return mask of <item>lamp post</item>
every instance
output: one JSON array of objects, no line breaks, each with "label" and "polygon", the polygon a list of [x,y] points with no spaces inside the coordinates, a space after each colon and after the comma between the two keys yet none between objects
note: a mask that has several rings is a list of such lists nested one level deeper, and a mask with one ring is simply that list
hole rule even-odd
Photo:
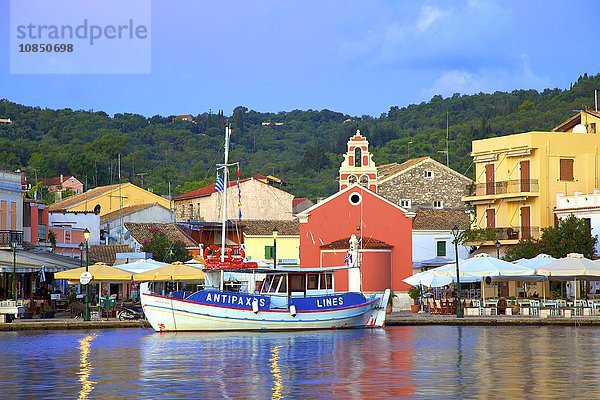
[{"label": "lamp post", "polygon": [[79,247],[80,255],[80,268],[84,267],[83,266],[83,253],[85,249],[85,244],[82,242],[81,242],[78,247]]},{"label": "lamp post", "polygon": [[16,251],[18,243],[15,236],[14,238],[14,235],[11,241],[11,246],[13,253],[13,298],[16,304],[17,298],[16,275]]},{"label": "lamp post", "polygon": [[274,262],[273,260],[274,265],[274,269],[276,269],[277,265],[277,247],[276,240],[278,235],[278,231],[277,227],[274,227],[272,232],[273,238],[273,256]]},{"label": "lamp post", "polygon": [[[500,258],[499,253],[499,251],[501,244],[498,239],[497,239],[495,243],[497,257],[498,259]],[[500,282],[497,283],[498,289],[498,298],[502,297],[501,296],[501,289]]]},{"label": "lamp post", "polygon": [[458,247],[458,241],[459,229],[456,224],[452,229],[452,233],[454,237],[455,254],[456,264],[456,274],[457,296],[457,318],[463,318],[464,316],[461,301],[461,287],[459,271]]},{"label": "lamp post", "polygon": [[[85,250],[86,256],[85,254],[86,261],[85,259],[86,267],[86,273],[89,269],[89,241],[91,234],[87,227],[84,231],[85,246]],[[85,314],[84,321],[90,321],[90,317],[89,296],[89,283],[85,285]]]}]

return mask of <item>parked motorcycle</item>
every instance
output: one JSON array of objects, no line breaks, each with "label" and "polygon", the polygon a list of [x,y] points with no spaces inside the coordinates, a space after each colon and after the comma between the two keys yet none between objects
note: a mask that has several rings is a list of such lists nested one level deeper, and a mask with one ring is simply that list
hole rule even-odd
[{"label": "parked motorcycle", "polygon": [[142,308],[130,305],[122,304],[117,310],[116,315],[117,319],[121,321],[128,320],[137,320],[145,318]]}]

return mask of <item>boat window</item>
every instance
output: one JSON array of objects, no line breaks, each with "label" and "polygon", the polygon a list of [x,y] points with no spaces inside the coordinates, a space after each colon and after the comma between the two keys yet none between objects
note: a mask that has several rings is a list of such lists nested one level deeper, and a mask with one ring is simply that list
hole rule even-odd
[{"label": "boat window", "polygon": [[275,276],[267,276],[264,280],[262,284],[261,291],[261,293],[266,293],[273,292],[273,290],[271,288],[273,287],[273,283]]},{"label": "boat window", "polygon": [[303,275],[290,275],[290,291],[293,292],[304,292],[304,282]]},{"label": "boat window", "polygon": [[332,274],[330,273],[322,273],[324,274],[320,274],[320,289],[322,290],[327,289],[331,289],[332,287]]},{"label": "boat window", "polygon": [[280,280],[280,284],[277,291],[279,293],[283,293],[287,294],[288,291],[287,286],[287,282],[286,275],[282,275]]},{"label": "boat window", "polygon": [[316,274],[308,274],[307,277],[307,290],[317,290],[318,288],[318,275]]}]

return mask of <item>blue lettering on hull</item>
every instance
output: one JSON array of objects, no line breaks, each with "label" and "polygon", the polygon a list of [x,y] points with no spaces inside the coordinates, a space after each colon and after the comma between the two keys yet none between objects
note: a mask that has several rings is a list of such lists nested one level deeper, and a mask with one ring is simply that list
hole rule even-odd
[{"label": "blue lettering on hull", "polygon": [[298,311],[315,311],[332,310],[360,305],[366,303],[366,298],[361,293],[344,293],[344,294],[325,296],[319,296],[303,298],[291,298],[288,303],[295,305]]},{"label": "blue lettering on hull", "polygon": [[252,303],[255,298],[258,302],[259,310],[266,310],[270,309],[270,298],[267,296],[253,295],[238,293],[211,291],[202,291],[192,294],[184,300],[209,305],[224,306],[232,308],[252,310]]}]

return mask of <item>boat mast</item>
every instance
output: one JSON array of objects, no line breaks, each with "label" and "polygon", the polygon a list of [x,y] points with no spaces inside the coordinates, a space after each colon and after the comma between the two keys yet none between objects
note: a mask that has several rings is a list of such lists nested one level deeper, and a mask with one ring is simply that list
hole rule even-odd
[{"label": "boat mast", "polygon": [[224,188],[222,202],[222,218],[221,247],[221,262],[224,262],[225,258],[226,232],[227,208],[227,198],[228,176],[228,164],[229,150],[230,132],[229,123],[227,122],[225,126],[225,136],[224,153],[225,155],[223,167],[223,174]]}]

